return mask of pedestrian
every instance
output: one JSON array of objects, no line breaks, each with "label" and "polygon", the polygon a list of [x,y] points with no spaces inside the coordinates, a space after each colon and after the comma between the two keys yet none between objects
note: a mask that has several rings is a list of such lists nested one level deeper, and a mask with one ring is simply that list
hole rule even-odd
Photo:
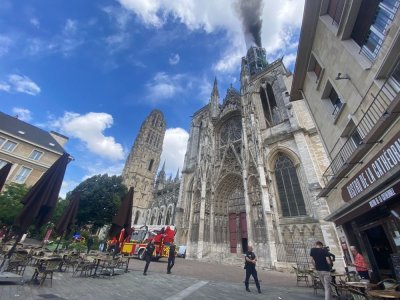
[{"label": "pedestrian", "polygon": [[176,247],[174,243],[172,242],[169,249],[169,253],[167,269],[167,274],[171,274],[171,270],[174,265],[175,259],[175,249]]},{"label": "pedestrian", "polygon": [[94,239],[93,241],[93,237],[91,234],[88,236],[87,245],[87,254],[89,253],[93,245]]},{"label": "pedestrian", "polygon": [[332,279],[330,271],[331,269],[331,263],[328,252],[323,246],[322,242],[317,241],[314,248],[312,248],[310,252],[311,260],[317,273],[320,280],[324,287],[325,293],[325,300],[332,300],[331,292],[330,283]]},{"label": "pedestrian", "polygon": [[349,264],[349,266],[353,266],[355,267],[357,272],[361,278],[361,279],[365,279],[369,280],[370,279],[368,271],[368,265],[364,258],[357,250],[355,246],[350,246],[350,250],[353,255],[354,259],[354,263]]},{"label": "pedestrian", "polygon": [[145,266],[143,275],[147,276],[147,272],[154,250],[155,250],[154,239],[152,239],[147,245],[145,251],[145,256],[146,264]]},{"label": "pedestrian", "polygon": [[247,293],[248,292],[250,292],[249,285],[249,280],[250,276],[253,276],[258,292],[259,293],[261,293],[260,285],[258,279],[256,268],[256,261],[257,263],[256,255],[254,254],[252,246],[249,245],[248,248],[247,252],[245,254],[245,265],[244,269],[246,270],[245,285]]}]

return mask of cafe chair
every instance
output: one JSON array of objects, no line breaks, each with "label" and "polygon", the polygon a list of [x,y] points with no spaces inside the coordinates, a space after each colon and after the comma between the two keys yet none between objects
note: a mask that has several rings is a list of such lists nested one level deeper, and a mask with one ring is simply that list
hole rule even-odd
[{"label": "cafe chair", "polygon": [[296,281],[296,286],[299,286],[299,282],[305,282],[306,286],[309,287],[308,275],[307,271],[303,270],[300,270],[296,267],[292,266],[296,274],[296,278],[297,282]]},{"label": "cafe chair", "polygon": [[385,279],[377,283],[378,286],[384,289],[391,289],[393,290],[397,288],[398,286],[397,282],[393,279]]},{"label": "cafe chair", "polygon": [[358,290],[352,288],[348,288],[348,290],[351,295],[353,300],[369,300],[368,296],[364,293]]},{"label": "cafe chair", "polygon": [[43,286],[44,283],[47,278],[51,279],[50,280],[50,287],[52,287],[53,273],[59,270],[60,263],[62,262],[62,258],[53,258],[48,260],[44,263],[36,267],[34,273],[32,277],[32,281],[39,280],[40,286]]},{"label": "cafe chair", "polygon": [[324,287],[321,281],[318,276],[318,275],[313,272],[310,273],[310,274],[312,281],[312,286],[314,290],[314,294],[317,295],[318,288],[319,289],[324,290]]}]

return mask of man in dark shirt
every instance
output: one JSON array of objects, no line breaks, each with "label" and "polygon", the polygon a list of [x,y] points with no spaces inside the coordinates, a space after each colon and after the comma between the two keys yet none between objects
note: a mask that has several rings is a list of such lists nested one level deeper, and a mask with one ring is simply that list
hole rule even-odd
[{"label": "man in dark shirt", "polygon": [[322,242],[316,241],[315,248],[311,248],[310,255],[312,258],[312,262],[315,268],[316,272],[324,287],[325,293],[325,300],[332,300],[331,293],[330,285],[331,279],[331,272],[330,274],[331,267],[331,263],[328,252],[323,246]]},{"label": "man in dark shirt", "polygon": [[172,242],[169,249],[169,253],[167,269],[167,274],[171,274],[171,270],[174,265],[175,257],[175,244]]},{"label": "man in dark shirt", "polygon": [[245,264],[246,274],[245,281],[246,291],[250,293],[249,284],[249,280],[250,276],[253,276],[256,286],[258,290],[258,293],[261,293],[260,285],[258,279],[256,268],[256,262],[257,260],[255,254],[254,254],[252,246],[248,246],[248,250],[245,254]]},{"label": "man in dark shirt", "polygon": [[146,264],[145,266],[143,275],[147,276],[147,272],[154,250],[155,250],[154,239],[147,244],[145,252],[145,256]]}]

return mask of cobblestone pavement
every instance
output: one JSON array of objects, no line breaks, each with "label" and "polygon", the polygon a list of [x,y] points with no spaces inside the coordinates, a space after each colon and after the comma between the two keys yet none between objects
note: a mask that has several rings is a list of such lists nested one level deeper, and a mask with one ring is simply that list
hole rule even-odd
[{"label": "cobblestone pavement", "polygon": [[[160,299],[169,300],[192,299],[292,299],[304,300],[309,299],[323,299],[322,291],[318,290],[318,296],[314,296],[313,289],[305,287],[296,287],[295,275],[265,270],[257,270],[261,281],[262,294],[258,294],[254,285],[250,285],[251,293],[246,292],[243,284],[244,276],[244,271],[242,267],[208,263],[181,259],[177,258],[171,275],[166,274],[166,261],[152,262],[149,267],[148,276],[142,276],[144,262],[132,259],[129,268],[130,272],[122,275],[117,275],[111,278],[96,278],[72,277],[71,272],[61,273],[55,273],[52,288],[50,288],[50,281],[46,281],[43,287],[29,284],[19,285],[1,283],[0,288],[0,300],[31,299],[39,300],[86,299],[112,300],[127,299]],[[23,278],[28,281],[32,273],[31,269],[27,270]]]}]

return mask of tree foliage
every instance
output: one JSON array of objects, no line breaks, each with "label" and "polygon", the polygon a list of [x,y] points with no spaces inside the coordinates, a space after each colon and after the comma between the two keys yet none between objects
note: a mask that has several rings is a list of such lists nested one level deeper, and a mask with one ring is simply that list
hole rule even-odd
[{"label": "tree foliage", "polygon": [[6,189],[0,196],[0,224],[13,225],[15,219],[20,212],[23,206],[20,201],[25,196],[29,189],[23,184],[10,183],[12,184],[7,185]]},{"label": "tree foliage", "polygon": [[121,176],[109,176],[105,174],[103,175],[96,175],[87,179],[81,183],[72,191],[67,194],[67,200],[70,200],[73,193],[79,191],[81,194],[79,208],[76,221],[78,226],[92,225],[94,229],[104,226],[104,225],[112,222],[112,218],[116,213],[121,202],[121,198],[128,192],[126,186],[122,184],[122,180]]}]

